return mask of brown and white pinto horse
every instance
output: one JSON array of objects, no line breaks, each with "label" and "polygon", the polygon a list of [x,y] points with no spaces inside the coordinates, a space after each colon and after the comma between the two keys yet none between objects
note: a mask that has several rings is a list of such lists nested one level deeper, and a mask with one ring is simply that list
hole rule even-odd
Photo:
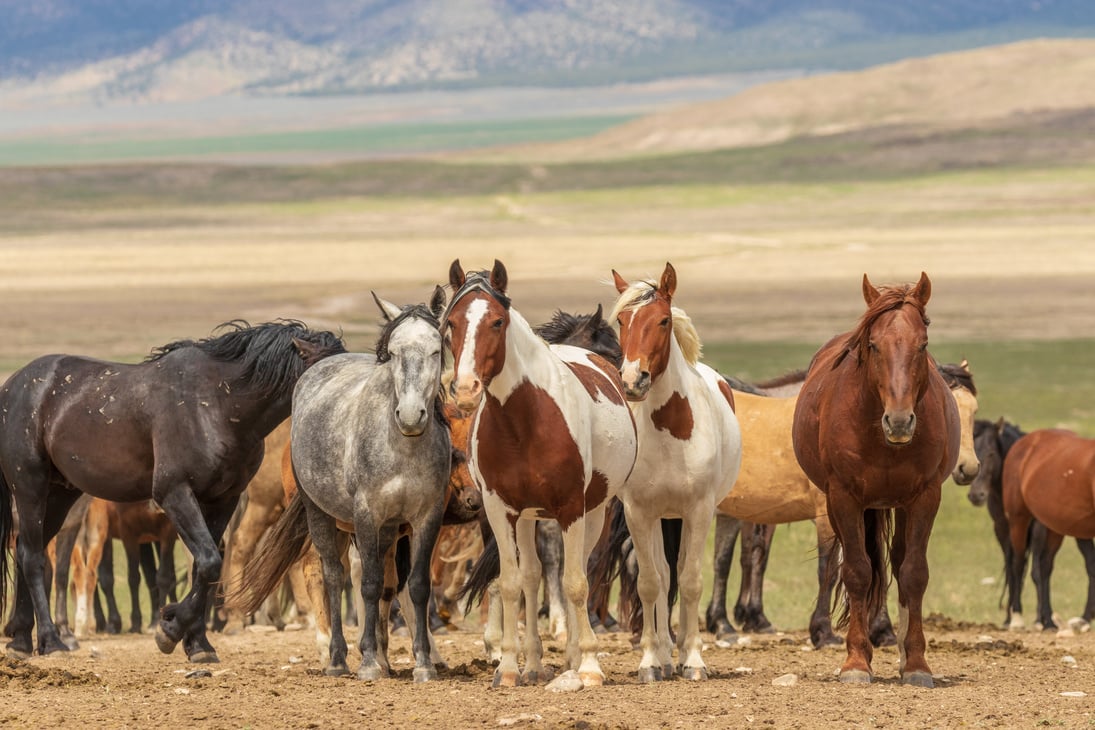
[{"label": "brown and white pinto horse", "polygon": [[[1031,432],[1015,441],[1002,464],[1003,505],[1010,533],[1011,556],[1006,576],[1009,596],[1008,623],[1021,625],[1021,617],[1012,611],[1020,608],[1019,597],[1028,554],[1032,547],[1030,539],[1032,521],[1036,520],[1045,526],[1044,544],[1037,547],[1032,578],[1036,587],[1038,620],[1045,629],[1056,628],[1050,600],[1049,582],[1055,556],[1066,535],[1085,541],[1095,537],[1095,439],[1084,438],[1071,431],[1059,429],[1044,429]],[[1081,544],[1089,574],[1092,566],[1090,549]],[[1090,610],[1091,589],[1086,613]]]},{"label": "brown and white pinto horse", "polygon": [[[601,685],[605,678],[596,655],[597,641],[586,611],[588,584],[585,570],[588,558],[602,528],[606,501],[620,488],[634,465],[636,450],[635,430],[616,369],[600,356],[573,346],[548,345],[509,303],[507,269],[496,259],[492,271],[465,273],[457,259],[450,267],[449,278],[454,292],[443,326],[450,333],[454,364],[452,392],[457,407],[477,413],[471,434],[469,467],[482,492],[484,508],[499,546],[500,588],[503,612],[502,656],[494,677],[493,686],[514,686],[520,679],[517,660],[517,621],[522,587],[526,606],[537,607],[541,568],[535,545],[535,519],[556,519],[562,528],[564,544],[564,587],[568,602],[567,666],[577,671],[585,685]],[[532,622],[525,634],[526,681],[537,682],[544,677],[541,640]]]},{"label": "brown and white pinto horse", "polygon": [[717,503],[730,492],[742,464],[741,432],[734,411],[734,397],[728,384],[716,371],[699,362],[699,339],[685,312],[671,305],[677,282],[675,269],[667,262],[659,283],[628,283],[616,271],[612,271],[619,297],[609,318],[618,319],[623,360],[620,372],[638,432],[638,456],[634,470],[619,493],[638,564],[638,593],[643,606],[642,655],[637,676],[642,683],[670,678],[674,672],[669,624],[669,570],[662,539],[660,518],[683,518],[678,564],[681,601],[678,642],[680,672],[686,679],[706,679],[698,617],[702,586],[702,556]]},{"label": "brown and white pinto horse", "polygon": [[868,620],[886,596],[886,543],[891,534],[890,557],[898,585],[900,670],[902,683],[931,687],[934,681],[926,660],[922,620],[922,598],[928,582],[927,543],[941,497],[941,485],[956,464],[961,429],[956,404],[928,353],[926,305],[931,295],[931,281],[923,272],[917,284],[877,289],[864,275],[862,287],[867,309],[855,330],[832,339],[814,355],[794,413],[793,442],[797,459],[810,480],[826,493],[829,517],[843,552],[842,577],[847,594],[847,656],[840,673],[841,682],[870,683],[872,650],[868,635]]}]

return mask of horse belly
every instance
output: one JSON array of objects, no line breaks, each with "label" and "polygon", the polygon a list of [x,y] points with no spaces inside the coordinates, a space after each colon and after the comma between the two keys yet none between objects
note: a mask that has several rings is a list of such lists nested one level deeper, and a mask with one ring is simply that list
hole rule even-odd
[{"label": "horse belly", "polygon": [[1041,439],[1030,450],[1022,484],[1023,499],[1033,515],[1050,529],[1060,534],[1083,539],[1095,538],[1095,451],[1092,447],[1095,442],[1068,434],[1058,437],[1055,432],[1048,432],[1045,436],[1034,434]]}]

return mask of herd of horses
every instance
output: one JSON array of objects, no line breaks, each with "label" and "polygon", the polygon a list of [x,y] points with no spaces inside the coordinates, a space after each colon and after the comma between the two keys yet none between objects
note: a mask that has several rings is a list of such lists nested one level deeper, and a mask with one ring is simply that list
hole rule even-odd
[{"label": "herd of horses", "polygon": [[[111,587],[110,539],[121,539],[130,565],[131,630],[140,631],[139,575],[154,576],[155,643],[166,654],[181,644],[190,662],[219,661],[206,631],[214,603],[222,625],[238,627],[286,584],[302,612],[310,606],[326,674],[349,674],[342,606],[348,571],[355,575],[360,680],[389,677],[388,640],[395,598],[412,636],[415,681],[432,681],[442,660],[435,641],[439,575],[454,581],[444,595],[491,596],[483,640],[496,662],[494,687],[548,680],[537,622],[542,582],[558,636],[566,639],[565,664],[586,686],[603,684],[595,625],[609,623],[607,586],[618,576],[640,649],[637,680],[706,679],[701,637],[702,558],[711,523],[716,524],[715,589],[704,623],[721,640],[735,632],[726,611],[726,580],[737,536],[741,536],[743,590],[733,614],[744,630],[765,630],[761,588],[774,525],[808,519],[817,525],[819,594],[808,626],[814,645],[846,644],[841,682],[870,683],[873,646],[897,643],[902,683],[932,687],[922,623],[922,598],[928,582],[927,545],[946,477],[970,486],[970,501],[987,505],[1005,559],[1009,624],[1021,624],[1020,590],[1030,556],[1041,626],[1054,627],[1048,582],[1063,536],[1076,537],[1090,576],[1095,576],[1095,442],[1062,430],[1021,431],[1011,423],[976,420],[976,389],[967,365],[938,365],[927,350],[931,280],[878,288],[863,276],[864,312],[855,326],[821,346],[805,371],[756,385],[722,375],[701,362],[701,340],[686,313],[674,304],[678,275],[669,263],[657,281],[629,281],[613,270],[618,297],[608,317],[558,314],[550,324],[534,329],[513,306],[505,265],[468,272],[456,260],[427,303],[400,306],[373,296],[384,322],[373,353],[348,353],[338,335],[286,320],[257,325],[231,321],[212,337],[159,346],[143,363],[123,364],[70,355],[42,356],[10,376],[0,394],[0,612],[13,595],[6,651],[19,657],[68,650],[67,593],[70,563],[77,592],[76,636],[86,635],[97,581]],[[176,535],[192,557],[188,592],[178,601],[171,557]],[[885,605],[891,574],[897,585],[898,623],[893,627]],[[121,629],[111,590],[102,625]],[[1090,581],[1084,620],[1095,616],[1095,580]],[[681,598],[675,635],[670,621],[676,593]],[[57,582],[56,624],[48,599]],[[147,543],[159,545],[160,568]],[[841,608],[834,628],[829,607]]]}]

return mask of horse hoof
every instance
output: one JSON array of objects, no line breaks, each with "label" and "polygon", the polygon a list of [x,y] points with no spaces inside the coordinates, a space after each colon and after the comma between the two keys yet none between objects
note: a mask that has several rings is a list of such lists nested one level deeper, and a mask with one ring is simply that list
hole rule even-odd
[{"label": "horse hoof", "polygon": [[73,651],[78,650],[80,645],[79,642],[74,635],[67,635],[61,638],[62,643],[66,646],[68,650]]},{"label": "horse hoof", "polygon": [[682,667],[680,674],[683,679],[693,681],[703,681],[708,679],[708,673],[705,667]]},{"label": "horse hoof", "polygon": [[903,673],[900,680],[902,684],[927,688],[933,688],[934,684],[932,676],[929,672],[919,671]]},{"label": "horse hoof", "polygon": [[[381,679],[388,678],[388,673],[382,667],[374,665],[375,666],[360,667],[356,675],[358,680],[367,681],[376,681]],[[418,668],[415,669],[415,681],[419,681],[417,677]]]},{"label": "horse hoof", "polygon": [[413,683],[423,683],[436,680],[438,677],[437,671],[432,667],[416,667],[413,671]]},{"label": "horse hoof", "polygon": [[188,657],[189,662],[194,663],[219,663],[219,658],[215,651],[198,651]]},{"label": "horse hoof", "polygon": [[844,642],[842,638],[834,634],[829,634],[820,636],[812,640],[812,643],[815,649],[821,649],[829,647],[839,647],[843,646]]},{"label": "horse hoof", "polygon": [[584,687],[596,687],[603,686],[604,682],[604,675],[599,672],[579,672],[579,677],[581,680]]},{"label": "horse hoof", "polygon": [[350,675],[351,673],[346,665],[342,664],[343,665],[328,665],[323,671],[324,675],[332,677],[341,677]]},{"label": "horse hoof", "polygon": [[657,682],[663,679],[662,671],[661,667],[649,666],[651,667],[640,667],[638,671],[638,681],[645,684]]},{"label": "horse hoof", "polygon": [[503,672],[496,670],[494,676],[492,683],[492,688],[509,687],[514,687],[518,686],[520,682],[520,678],[517,672]]},{"label": "horse hoof", "polygon": [[672,679],[678,672],[679,667],[674,667],[673,663],[667,663],[662,665],[662,679],[667,680]]},{"label": "horse hoof", "polygon": [[870,684],[872,680],[872,674],[868,671],[853,669],[841,671],[839,678],[842,683],[857,684]]},{"label": "horse hoof", "polygon": [[158,627],[154,636],[155,642],[160,651],[165,654],[171,654],[174,650],[178,643],[178,641],[170,638]]},{"label": "horse hoof", "polygon": [[8,644],[5,649],[5,655],[9,658],[20,660],[28,660],[32,657],[32,652],[26,651],[15,647],[10,644]]}]

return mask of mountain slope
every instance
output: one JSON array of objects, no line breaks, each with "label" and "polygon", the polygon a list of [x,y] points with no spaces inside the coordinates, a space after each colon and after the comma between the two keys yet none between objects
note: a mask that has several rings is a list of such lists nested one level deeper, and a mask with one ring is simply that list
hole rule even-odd
[{"label": "mountain slope", "polygon": [[101,102],[191,98],[220,94],[340,93],[419,86],[537,83],[567,84],[761,68],[857,67],[947,48],[968,47],[1039,34],[1095,34],[1095,3],[1085,0],[809,0],[536,0],[253,0],[0,0],[0,86],[7,96]]},{"label": "mountain slope", "polygon": [[883,127],[931,129],[972,127],[1017,115],[1095,108],[1095,40],[1037,40],[995,47],[907,60],[862,71],[808,77],[756,86],[728,99],[691,105],[647,116],[586,139],[540,147],[530,154],[552,158],[582,159],[587,157],[666,153],[771,144],[796,137],[826,135]]}]

